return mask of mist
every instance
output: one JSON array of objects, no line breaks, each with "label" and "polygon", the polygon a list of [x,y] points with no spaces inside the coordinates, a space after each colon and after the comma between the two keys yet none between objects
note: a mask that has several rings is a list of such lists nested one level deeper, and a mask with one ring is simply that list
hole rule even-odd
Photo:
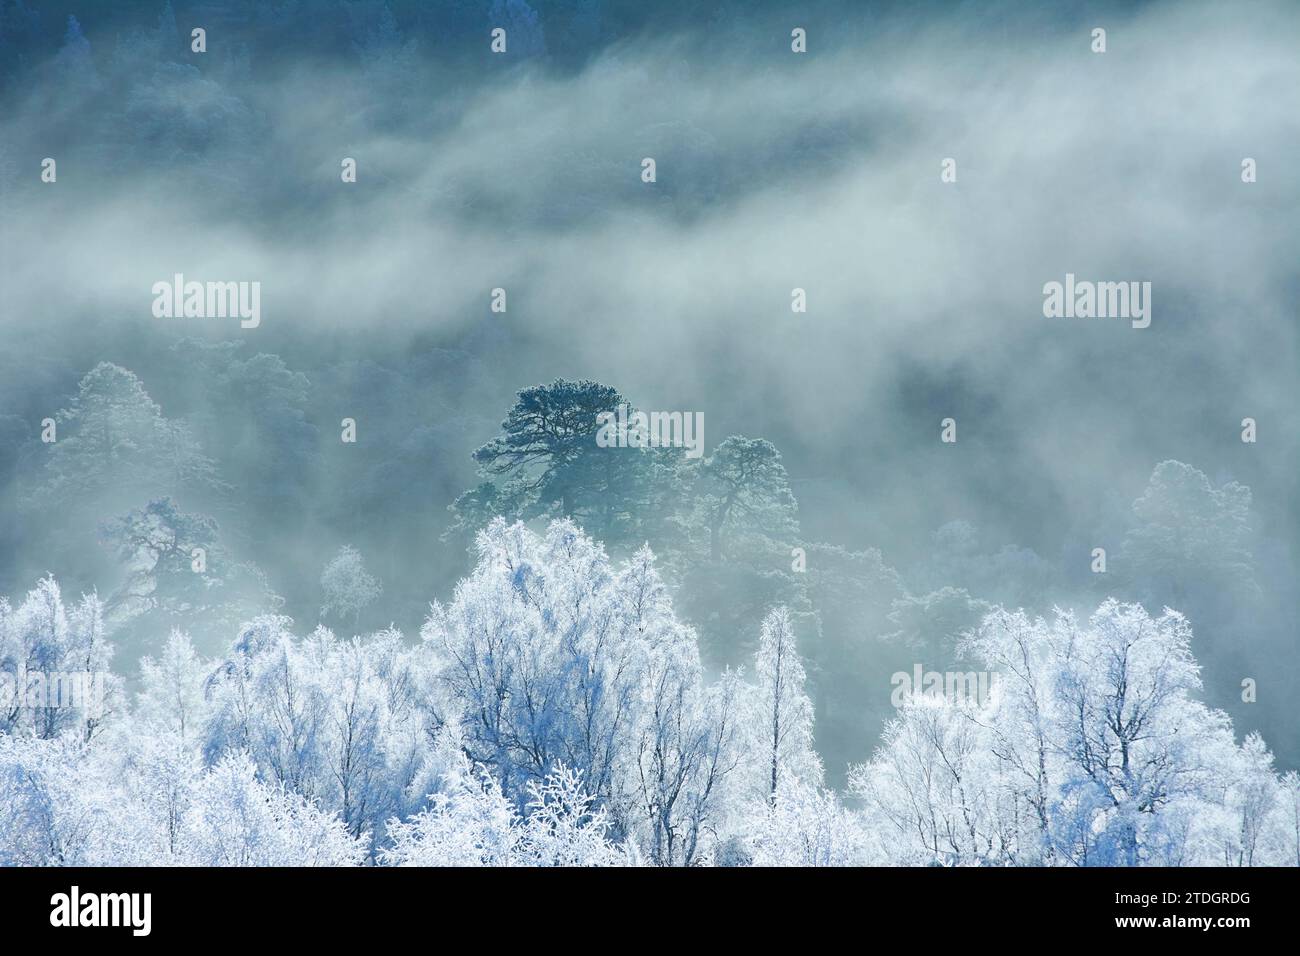
[{"label": "mist", "polygon": [[[537,4],[542,26],[503,58],[489,53],[486,28],[395,4],[338,5],[312,29],[232,4],[175,4],[182,41],[161,53],[157,4],[43,10],[39,25],[7,43],[0,111],[0,480],[0,593],[18,598],[48,571],[68,589],[113,594],[132,573],[102,547],[100,523],[168,491],[185,511],[212,515],[230,554],[257,566],[282,603],[271,609],[256,588],[241,599],[311,626],[320,618],[322,566],[344,545],[356,546],[384,593],[352,621],[358,632],[393,625],[414,640],[431,601],[445,598],[473,564],[447,507],[480,480],[471,453],[496,436],[520,389],[560,379],[605,382],[641,408],[702,412],[706,456],[731,434],[770,440],[778,449],[798,506],[798,536],[776,534],[772,572],[790,572],[790,548],[827,545],[876,555],[900,583],[856,626],[832,624],[834,598],[811,597],[807,627],[824,641],[811,680],[831,683],[844,647],[868,660],[860,682],[837,688],[836,706],[871,714],[818,731],[833,779],[871,752],[888,709],[889,673],[915,660],[886,640],[893,601],[955,585],[979,600],[1047,615],[1057,606],[1088,612],[1106,595],[1144,602],[1154,614],[1171,598],[1125,542],[1143,522],[1133,511],[1161,462],[1183,462],[1216,488],[1249,487],[1250,587],[1199,572],[1182,608],[1201,642],[1205,700],[1230,711],[1239,734],[1259,729],[1284,767],[1297,767],[1297,434],[1300,147],[1300,10],[1286,3],[1251,5],[1248,17],[1216,3],[1098,5],[1077,16],[986,5],[755,10],[746,17],[637,16],[620,5],[578,31],[576,4]],[[84,376],[101,361],[132,371],[167,420],[187,421],[222,482],[202,490],[114,486],[72,509],[31,496],[50,480],[40,422],[70,405]],[[261,324],[247,330],[230,318],[155,318],[151,287],[180,273],[190,280],[260,282]],[[1078,279],[1152,283],[1150,327],[1110,318],[1045,318],[1044,284]],[[755,634],[737,599],[722,591],[682,615],[711,639],[710,667],[742,664]],[[123,613],[116,666],[127,672],[167,636],[157,621]],[[207,14],[209,53],[191,54],[182,37]],[[940,529],[966,526],[958,571]],[[790,54],[790,26],[808,28],[808,54]],[[76,13],[86,47],[66,40],[66,13]],[[235,635],[197,632],[214,654]],[[1092,27],[1107,28],[1107,53],[1089,49]],[[42,158],[57,159],[57,182],[41,181]],[[1258,681],[1258,703],[1241,699],[1242,679]],[[356,159],[356,183],[340,181],[343,159]],[[792,289],[805,290],[807,312],[791,312]],[[1242,182],[1244,158],[1257,161],[1258,181]],[[1257,422],[1258,441],[1242,442],[1244,418]],[[1105,575],[1090,566],[1097,547],[1110,558]],[[509,296],[505,313],[490,308],[496,288]],[[350,417],[359,441],[339,441]],[[673,587],[690,585],[686,558]]]}]

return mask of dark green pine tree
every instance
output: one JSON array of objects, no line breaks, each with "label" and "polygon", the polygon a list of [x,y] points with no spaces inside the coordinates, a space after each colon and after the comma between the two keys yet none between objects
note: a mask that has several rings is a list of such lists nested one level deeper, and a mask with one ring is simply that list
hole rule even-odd
[{"label": "dark green pine tree", "polygon": [[496,515],[519,519],[570,517],[589,534],[614,549],[634,548],[647,541],[656,547],[657,529],[671,526],[662,510],[675,504],[670,490],[677,487],[681,450],[599,446],[597,417],[603,412],[614,412],[626,401],[616,389],[593,381],[558,381],[523,389],[501,426],[501,433],[478,449],[473,456],[485,481],[456,499],[451,535],[467,537]]}]

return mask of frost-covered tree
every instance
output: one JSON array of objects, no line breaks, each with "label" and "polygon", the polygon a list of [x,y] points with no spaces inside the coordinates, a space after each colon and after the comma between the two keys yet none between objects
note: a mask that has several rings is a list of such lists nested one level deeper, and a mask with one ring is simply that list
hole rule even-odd
[{"label": "frost-covered tree", "polygon": [[1055,732],[1056,697],[1054,648],[1045,625],[1020,611],[1010,612],[998,607],[984,617],[978,628],[969,633],[958,646],[959,655],[977,662],[1000,676],[999,691],[976,718],[987,732],[987,745],[997,758],[1004,785],[1017,808],[1024,806],[1027,816],[1013,819],[1007,855],[1015,861],[1035,865],[1050,865],[1056,858],[1053,830],[1058,765]]},{"label": "frost-covered tree", "polygon": [[1005,857],[1013,848],[1006,845],[997,809],[996,775],[979,726],[964,709],[942,698],[916,694],[904,702],[898,717],[886,727],[884,738],[873,760],[850,772],[849,789],[865,803],[893,862],[911,864],[939,861],[954,864],[994,862]]},{"label": "frost-covered tree", "polygon": [[1208,769],[1201,755],[1214,738],[1230,731],[1223,714],[1209,711],[1192,696],[1200,687],[1198,667],[1190,651],[1191,628],[1181,614],[1168,610],[1153,619],[1139,605],[1122,605],[1112,600],[1105,602],[1082,627],[1069,614],[1058,617],[1054,637],[1057,671],[1054,688],[1056,745],[1064,758],[1063,786],[1088,816],[1089,834],[1075,828],[1076,838],[1067,842],[1066,850],[1075,860],[1135,865],[1143,859],[1144,829],[1166,803],[1181,793],[1195,793],[1206,784]]},{"label": "frost-covered tree", "polygon": [[392,843],[380,853],[380,863],[398,866],[615,866],[624,861],[622,850],[607,840],[608,820],[605,811],[593,807],[594,799],[582,788],[581,775],[560,765],[542,781],[528,783],[529,799],[523,813],[503,795],[495,779],[481,767],[473,768],[462,754],[442,791],[431,795],[432,806],[405,822],[391,821],[388,828]]},{"label": "frost-covered tree", "polygon": [[327,633],[318,634],[316,654],[324,674],[325,686],[334,690],[325,694],[325,732],[324,765],[330,779],[329,799],[353,834],[358,837],[366,830],[377,831],[389,815],[409,812],[414,796],[416,804],[424,802],[411,790],[426,767],[422,751],[433,723],[413,683],[418,677],[400,632],[388,630],[365,639],[337,640]]},{"label": "frost-covered tree", "polygon": [[1218,865],[1283,860],[1284,829],[1272,759],[1256,737],[1236,746],[1228,717],[1199,703],[1199,671],[1189,649],[1191,630],[1184,617],[1169,609],[1154,618],[1139,606],[1107,600],[1085,622],[1061,610],[1051,622],[997,609],[966,640],[963,652],[1001,674],[997,692],[982,704],[916,695],[904,704],[872,761],[852,771],[851,787],[879,828],[891,860],[909,862],[1099,865]]},{"label": "frost-covered tree", "polygon": [[697,649],[683,641],[655,649],[645,673],[640,716],[635,732],[633,773],[630,783],[623,784],[623,792],[631,795],[631,805],[624,815],[641,850],[652,865],[692,865],[711,855],[714,848],[708,841],[715,838],[728,809],[724,797],[741,755],[737,752],[738,682],[729,672],[714,686],[705,686]]},{"label": "frost-covered tree", "polygon": [[262,779],[298,793],[339,815],[341,824],[354,836],[381,839],[383,822],[393,815],[406,815],[425,801],[419,783],[428,769],[428,742],[437,726],[419,674],[422,667],[394,630],[363,639],[341,640],[322,627],[301,641],[293,635],[288,618],[262,617],[248,624],[204,686],[214,712],[204,730],[203,754],[210,765],[229,752],[244,752],[253,760]]},{"label": "frost-covered tree", "polygon": [[180,630],[172,630],[157,658],[145,657],[140,662],[140,690],[137,695],[136,719],[141,729],[151,736],[165,737],[174,736],[182,746],[192,746],[198,741],[204,729],[210,708],[204,689],[205,680],[213,667],[196,653],[188,635]]},{"label": "frost-covered tree", "polygon": [[517,852],[519,861],[528,865],[555,867],[560,866],[619,866],[625,859],[624,851],[606,838],[610,827],[607,810],[595,807],[595,799],[584,790],[580,773],[560,764],[541,783],[529,782],[530,799],[525,809],[524,835]]},{"label": "frost-covered tree", "polygon": [[[143,823],[136,828],[138,849],[152,865],[172,865],[181,863],[187,816],[191,814],[195,797],[195,786],[203,772],[199,754],[191,738],[186,738],[174,731],[161,728],[146,718],[125,746],[120,762],[123,791],[119,805],[132,809]],[[180,644],[168,650],[180,651]]]},{"label": "frost-covered tree", "polygon": [[1300,773],[1289,771],[1281,780],[1281,790],[1277,814],[1279,841],[1279,858],[1281,865],[1300,866]]},{"label": "frost-covered tree", "polygon": [[388,826],[390,844],[380,852],[380,862],[394,866],[506,866],[515,863],[516,846],[520,838],[519,811],[503,794],[495,778],[481,767],[475,768],[462,756],[460,767],[449,779],[444,790],[431,795],[432,805],[405,822],[394,820]]},{"label": "frost-covered tree", "polygon": [[754,684],[749,694],[746,724],[754,738],[748,753],[757,793],[774,802],[779,786],[788,778],[816,787],[822,784],[822,765],[814,748],[813,733],[813,705],[805,690],[806,675],[797,647],[791,615],[786,607],[772,609],[763,622],[754,661]]},{"label": "frost-covered tree", "polygon": [[254,760],[263,778],[313,798],[318,796],[324,776],[320,731],[324,708],[317,670],[299,648],[288,617],[264,616],[247,623],[231,646],[227,657],[206,680],[205,692],[213,704],[213,715],[205,729],[203,752],[206,763],[215,764],[227,752],[245,752]]},{"label": "frost-covered tree", "polygon": [[102,836],[111,817],[111,801],[104,799],[112,790],[103,776],[86,759],[85,743],[69,737],[49,739],[0,733],[0,865],[23,866],[95,865],[103,859],[96,856],[103,846]]},{"label": "frost-covered tree", "polygon": [[343,866],[360,864],[366,856],[366,842],[353,836],[339,819],[288,788],[260,782],[254,762],[244,755],[229,754],[197,780],[181,827],[180,858],[190,866]]},{"label": "frost-covered tree", "polygon": [[780,784],[772,800],[750,807],[745,826],[746,848],[751,865],[768,867],[849,866],[871,865],[883,862],[883,857],[860,815],[846,808],[834,792],[792,778]]},{"label": "frost-covered tree", "polygon": [[1225,801],[1227,808],[1233,819],[1236,839],[1226,843],[1229,850],[1225,865],[1254,866],[1256,860],[1271,850],[1276,854],[1280,847],[1267,847],[1268,842],[1277,836],[1270,832],[1270,821],[1284,794],[1279,780],[1273,769],[1273,757],[1259,733],[1250,733],[1236,752],[1238,770],[1230,781]]},{"label": "frost-covered tree", "polygon": [[553,522],[544,537],[497,519],[478,538],[479,563],[447,604],[435,603],[422,633],[464,734],[464,747],[474,763],[488,769],[520,813],[530,800],[528,784],[543,781],[560,763],[582,774],[584,787],[609,814],[613,839],[635,838],[654,863],[691,863],[699,857],[710,828],[722,812],[723,780],[735,766],[735,681],[707,686],[693,633],[677,621],[648,548],[615,569],[601,548],[568,521]]},{"label": "frost-covered tree", "polygon": [[[677,621],[648,548],[618,566],[569,522],[554,522],[544,537],[498,519],[479,536],[480,563],[447,605],[434,605],[419,646],[409,647],[395,630],[342,641],[323,627],[299,639],[287,618],[261,617],[244,627],[219,665],[206,664],[179,631],[144,663],[134,713],[120,700],[93,726],[60,708],[7,707],[0,735],[0,865],[497,865],[530,866],[683,865],[1295,865],[1300,854],[1300,790],[1294,773],[1279,779],[1264,741],[1254,733],[1237,743],[1228,717],[1201,704],[1187,621],[1169,609],[1154,618],[1139,606],[1107,600],[1085,621],[1060,610],[1051,622],[996,608],[963,641],[962,654],[1001,674],[996,692],[981,701],[915,693],[903,702],[872,759],[849,773],[855,809],[819,784],[820,762],[810,745],[812,721],[788,613],[778,607],[762,629],[752,683],[730,671],[706,681],[692,632]],[[15,608],[0,600],[0,637],[6,662],[107,663],[95,600],[64,610],[55,581],[47,578]]]},{"label": "frost-covered tree", "polygon": [[[108,672],[113,649],[107,641],[101,602],[95,594],[83,596],[78,604],[66,608],[58,583],[51,577],[43,578],[16,608],[0,598],[0,677],[11,692],[0,698],[0,734],[25,734],[45,738],[68,735],[85,740],[93,738],[112,714],[123,707],[121,678]],[[61,702],[61,706],[27,706],[32,701]]]},{"label": "frost-covered tree", "polygon": [[382,584],[366,570],[363,557],[358,550],[350,545],[344,545],[326,565],[321,574],[320,582],[324,598],[321,610],[322,618],[334,617],[340,620],[351,618],[354,625],[359,622],[361,612],[382,594]]}]

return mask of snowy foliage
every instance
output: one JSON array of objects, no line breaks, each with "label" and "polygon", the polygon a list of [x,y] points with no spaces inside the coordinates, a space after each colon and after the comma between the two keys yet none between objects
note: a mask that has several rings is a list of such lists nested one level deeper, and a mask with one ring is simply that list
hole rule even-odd
[{"label": "snowy foliage", "polygon": [[747,693],[746,731],[752,738],[745,750],[745,760],[750,772],[752,793],[774,801],[779,788],[788,780],[799,780],[806,784],[821,785],[823,776],[821,762],[814,748],[813,731],[813,706],[805,690],[806,675],[796,647],[794,628],[788,608],[778,607],[763,620],[754,665],[754,688]]},{"label": "snowy foliage", "polygon": [[1196,700],[1200,672],[1189,650],[1191,630],[1183,616],[1168,609],[1154,618],[1139,606],[1106,600],[1085,623],[1060,610],[1051,622],[997,609],[970,635],[962,652],[1002,674],[998,692],[980,706],[917,694],[890,725],[874,759],[852,771],[850,788],[863,802],[894,862],[1016,865],[1253,865],[1295,862],[1287,840],[1295,819],[1284,798],[1286,784],[1270,770],[1271,757],[1257,736],[1236,745],[1228,717]]},{"label": "snowy foliage", "polygon": [[751,864],[761,866],[860,866],[881,862],[881,856],[861,817],[845,807],[834,792],[792,779],[781,784],[767,805],[752,808],[743,830]]},{"label": "snowy foliage", "polygon": [[581,775],[560,765],[540,783],[528,783],[530,798],[523,816],[503,794],[495,779],[483,767],[472,768],[462,755],[446,791],[434,795],[433,806],[405,823],[394,822],[389,829],[392,845],[380,854],[384,864],[403,866],[614,866],[623,861],[622,851],[607,840],[608,820],[604,810],[592,810],[593,799],[582,788]]},{"label": "snowy foliage", "polygon": [[359,864],[365,856],[365,844],[352,836],[338,816],[325,812],[297,792],[258,781],[254,763],[243,754],[228,754],[195,782],[188,812],[183,819],[182,858],[186,864],[206,866],[333,866]]},{"label": "snowy foliage", "polygon": [[[207,660],[176,630],[142,664],[132,707],[113,677],[102,716],[92,720],[75,708],[9,706],[0,717],[0,865],[600,866],[631,865],[1295,865],[1300,862],[1300,778],[1278,775],[1265,742],[1255,733],[1238,743],[1227,715],[1203,705],[1190,625],[1181,614],[1107,600],[1085,620],[1061,609],[1050,621],[995,607],[965,636],[960,655],[1001,675],[995,693],[980,701],[914,693],[889,723],[874,757],[850,771],[848,799],[826,787],[794,617],[786,607],[771,608],[759,630],[751,675],[728,669],[711,680],[701,665],[695,633],[678,619],[648,547],[618,564],[569,520],[553,521],[543,535],[497,518],[477,537],[478,564],[446,603],[433,603],[419,643],[391,630],[345,639],[322,627],[300,638],[288,618],[262,615],[242,626],[220,659]],[[67,609],[55,580],[46,577],[15,607],[0,600],[0,664],[9,670],[106,669],[111,655],[94,595]]]},{"label": "snowy foliage", "polygon": [[[99,731],[106,713],[121,706],[122,679],[107,673],[113,650],[105,638],[102,604],[96,595],[84,596],[76,606],[65,607],[59,586],[53,577],[45,577],[16,608],[0,597],[0,674],[11,693],[0,697],[0,735],[11,734],[50,738],[68,733],[88,740]],[[33,690],[33,680],[49,681],[52,675],[77,675],[97,676],[102,680],[102,705],[96,708],[74,707],[26,707],[23,692]],[[49,685],[41,693],[52,693],[57,689]]]},{"label": "snowy foliage", "polygon": [[325,600],[321,610],[322,617],[351,618],[354,623],[359,620],[360,612],[382,594],[382,586],[377,579],[366,570],[361,554],[350,545],[344,545],[325,567],[321,576],[321,585]]},{"label": "snowy foliage", "polygon": [[634,839],[653,863],[691,864],[705,851],[703,843],[721,811],[722,781],[736,764],[734,695],[730,679],[711,686],[706,682],[693,632],[676,619],[648,548],[619,568],[612,567],[604,551],[568,521],[553,522],[544,538],[498,518],[478,537],[479,565],[457,588],[449,605],[435,604],[422,632],[441,684],[461,717],[466,752],[499,780],[504,794],[521,812],[530,800],[529,784],[542,781],[558,763],[580,770],[590,793],[607,809],[616,839]]}]

